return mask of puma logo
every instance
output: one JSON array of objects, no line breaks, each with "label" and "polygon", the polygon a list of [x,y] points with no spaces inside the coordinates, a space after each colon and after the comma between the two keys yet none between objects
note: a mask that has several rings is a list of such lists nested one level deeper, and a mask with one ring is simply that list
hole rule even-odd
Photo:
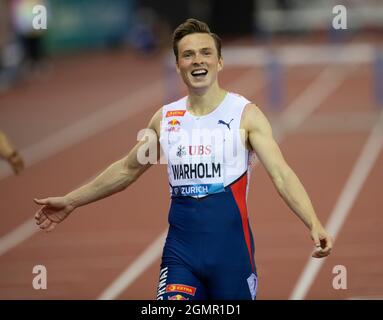
[{"label": "puma logo", "polygon": [[220,120],[219,119],[218,124],[222,124],[227,126],[229,130],[231,129],[230,126],[231,122],[235,119],[231,119],[229,123],[224,122],[226,121]]}]

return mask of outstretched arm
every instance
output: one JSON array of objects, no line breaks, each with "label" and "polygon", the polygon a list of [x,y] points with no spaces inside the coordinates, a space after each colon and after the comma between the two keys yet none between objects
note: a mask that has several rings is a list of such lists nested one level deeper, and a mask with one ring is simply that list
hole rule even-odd
[{"label": "outstretched arm", "polygon": [[161,115],[161,108],[153,117],[150,122],[148,128],[151,139],[143,140],[138,142],[128,155],[112,164],[94,179],[88,183],[74,190],[62,197],[51,197],[43,199],[34,199],[35,202],[44,206],[34,215],[37,222],[41,229],[48,231],[52,230],[56,225],[62,221],[76,208],[112,195],[125,189],[140,177],[151,165],[150,163],[143,163],[137,158],[141,148],[150,149],[156,148],[159,157],[159,144],[158,140]]},{"label": "outstretched arm", "polygon": [[243,127],[246,131],[248,135],[247,141],[249,142],[250,146],[255,152],[271,178],[278,192],[286,203],[292,210],[303,222],[309,229],[313,240],[317,249],[313,252],[313,257],[319,258],[324,257],[330,254],[332,247],[332,238],[325,230],[315,213],[313,206],[305,189],[300,181],[292,169],[288,165],[284,159],[279,147],[272,135],[271,127],[268,121],[262,112],[253,103],[246,106],[243,118]]}]

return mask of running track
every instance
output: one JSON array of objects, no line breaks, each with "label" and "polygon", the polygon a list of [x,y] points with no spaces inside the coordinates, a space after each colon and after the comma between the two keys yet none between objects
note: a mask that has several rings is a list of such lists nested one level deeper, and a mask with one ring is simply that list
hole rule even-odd
[{"label": "running track", "polygon": [[[125,192],[77,210],[69,219],[49,235],[38,231],[29,221],[38,207],[33,203],[32,198],[60,195],[85,182],[112,162],[123,156],[135,144],[137,132],[144,127],[154,112],[167,99],[161,58],[142,58],[129,53],[116,53],[57,58],[53,72],[49,76],[30,81],[0,97],[0,127],[7,132],[26,158],[28,167],[19,177],[11,176],[5,163],[0,164],[0,299],[90,299],[105,298],[128,299],[151,299],[155,297],[159,267],[158,244],[150,251],[148,266],[144,268],[137,260],[166,229],[169,200],[165,165],[155,165]],[[279,113],[269,111],[262,68],[226,67],[222,74],[222,85],[229,90],[240,93],[256,102],[269,117],[286,159],[305,185],[322,222],[326,223],[342,199],[352,206],[344,211],[345,222],[340,225],[332,255],[325,260],[305,292],[299,298],[318,299],[383,298],[383,238],[381,234],[383,198],[380,194],[383,168],[383,154],[378,130],[376,143],[366,153],[371,154],[376,150],[376,158],[361,157],[370,138],[379,116],[379,110],[371,97],[371,71],[368,64],[342,68],[310,67],[290,67],[286,69],[285,110]],[[249,197],[249,212],[256,243],[256,259],[260,281],[258,299],[291,299],[294,291],[306,266],[313,246],[306,229],[279,197],[262,167],[257,165],[253,172]],[[45,265],[48,272],[48,290],[34,290],[32,286],[34,265]],[[334,290],[332,286],[334,265],[344,265],[348,272],[348,290]],[[130,284],[115,296],[101,296],[126,269],[131,277]],[[357,176],[351,185],[359,187],[354,196],[342,196],[353,173]],[[355,166],[359,162],[363,169],[370,163],[364,179]],[[132,265],[138,267],[132,277]]]}]

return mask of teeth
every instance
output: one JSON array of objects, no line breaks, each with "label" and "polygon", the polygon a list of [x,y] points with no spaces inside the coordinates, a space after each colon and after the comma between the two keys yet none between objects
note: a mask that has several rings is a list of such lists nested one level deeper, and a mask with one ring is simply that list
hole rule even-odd
[{"label": "teeth", "polygon": [[197,71],[193,71],[192,74],[193,75],[203,75],[207,74],[207,70],[195,70]]}]

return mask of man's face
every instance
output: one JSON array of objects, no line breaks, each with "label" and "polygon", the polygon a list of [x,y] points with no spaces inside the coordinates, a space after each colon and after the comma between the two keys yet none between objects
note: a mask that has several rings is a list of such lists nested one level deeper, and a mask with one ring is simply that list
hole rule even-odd
[{"label": "man's face", "polygon": [[181,75],[183,80],[189,89],[208,89],[217,79],[217,75],[223,66],[223,62],[222,58],[218,58],[218,54],[214,39],[209,34],[203,33],[195,33],[186,36],[181,39],[178,44],[178,55],[177,72]]}]

